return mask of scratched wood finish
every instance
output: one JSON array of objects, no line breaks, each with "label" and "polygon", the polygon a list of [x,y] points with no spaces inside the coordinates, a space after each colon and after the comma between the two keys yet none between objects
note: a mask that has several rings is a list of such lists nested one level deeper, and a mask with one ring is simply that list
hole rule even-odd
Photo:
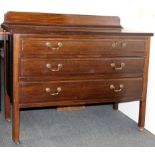
[{"label": "scratched wood finish", "polygon": [[[80,106],[88,104],[98,104],[113,103],[113,108],[118,109],[118,102],[140,101],[139,121],[138,125],[142,128],[144,127],[145,117],[148,65],[149,61],[149,39],[152,34],[148,33],[132,31],[128,31],[122,28],[119,17],[98,16],[57,14],[14,12],[9,12],[5,14],[2,28],[9,32],[13,37],[13,90],[13,96],[9,96],[14,101],[13,106],[13,139],[15,143],[19,143],[20,135],[20,108],[58,106]],[[125,66],[122,67],[121,63],[125,63]],[[47,68],[47,64],[52,67]],[[59,68],[59,64],[63,65]],[[114,63],[113,67],[110,65]]]}]

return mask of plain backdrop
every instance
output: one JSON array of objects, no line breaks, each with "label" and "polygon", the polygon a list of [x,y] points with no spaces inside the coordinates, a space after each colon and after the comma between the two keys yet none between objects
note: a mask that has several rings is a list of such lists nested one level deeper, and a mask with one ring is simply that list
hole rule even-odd
[{"label": "plain backdrop", "polygon": [[[100,15],[113,15],[121,17],[121,23],[124,28],[147,32],[155,32],[155,7],[154,0],[97,0],[20,0],[4,0],[0,2],[0,23],[4,22],[3,21],[4,14],[8,11],[20,11],[41,12],[58,13],[77,14]],[[148,94],[147,98],[146,117],[146,123],[145,128],[154,134],[155,134],[155,77],[155,38],[152,36],[151,43],[150,64],[149,69],[149,73]],[[135,121],[137,122],[138,118],[138,110],[139,102],[131,102],[129,103],[121,103],[119,106],[119,110]]]}]

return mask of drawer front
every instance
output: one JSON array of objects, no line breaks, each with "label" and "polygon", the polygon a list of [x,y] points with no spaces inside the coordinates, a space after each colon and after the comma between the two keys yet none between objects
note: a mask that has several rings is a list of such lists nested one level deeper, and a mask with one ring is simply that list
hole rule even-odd
[{"label": "drawer front", "polygon": [[22,39],[22,55],[27,56],[31,55],[35,55],[39,56],[41,55],[46,57],[52,55],[52,56],[56,56],[75,55],[98,55],[103,56],[101,55],[108,56],[144,56],[145,46],[145,42],[144,40],[132,39],[85,39],[67,39],[61,38],[63,39],[39,38],[24,38],[26,39]]},{"label": "drawer front", "polygon": [[41,82],[36,82],[32,83],[22,82],[20,84],[20,103],[26,103],[43,102],[73,100],[97,99],[102,98],[110,99],[128,97],[138,100],[141,96],[142,92],[142,79],[140,78],[135,78],[133,79],[121,79],[105,80],[75,81],[65,81]]},{"label": "drawer front", "polygon": [[72,75],[91,74],[110,74],[129,73],[133,73],[133,77],[134,77],[134,73],[143,73],[143,71],[144,59],[142,58],[113,58],[101,59],[103,58],[97,59],[48,59],[32,59],[26,58],[28,59],[22,59],[21,62],[21,76],[46,76],[51,75],[58,76],[63,75],[61,76],[68,75]]}]

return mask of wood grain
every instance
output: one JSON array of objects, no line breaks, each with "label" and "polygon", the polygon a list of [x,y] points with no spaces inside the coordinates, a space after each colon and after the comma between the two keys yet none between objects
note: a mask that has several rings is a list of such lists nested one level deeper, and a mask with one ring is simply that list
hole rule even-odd
[{"label": "wood grain", "polygon": [[139,118],[138,125],[140,128],[144,128],[145,123],[145,119],[146,105],[147,88],[148,76],[149,61],[150,47],[150,38],[148,37],[146,41],[146,53],[145,60],[144,69],[143,84],[142,99],[140,100],[139,107]]},{"label": "wood grain", "polygon": [[[113,107],[116,111],[119,102],[140,101],[139,122],[139,127],[144,127],[146,101],[147,83],[149,56],[149,43],[150,37],[154,34],[134,31],[127,31],[122,28],[119,17],[111,16],[112,17],[102,16],[75,15],[57,14],[37,13],[15,12],[6,12],[2,28],[9,32],[12,37],[13,35],[13,58],[9,61],[13,63],[13,73],[8,74],[14,76],[8,77],[14,81],[9,85],[13,85],[13,139],[15,143],[19,143],[20,127],[20,112],[21,108],[47,107],[52,106],[57,107],[68,106],[69,111],[71,106],[80,106],[92,104],[109,104],[114,103]],[[52,71],[57,69],[59,63],[63,66],[57,71]],[[47,63],[51,65],[51,71],[46,67]],[[121,63],[125,63],[125,65],[120,71]],[[114,68],[110,65],[113,63],[116,64]],[[12,94],[11,89],[9,89],[9,94]]]},{"label": "wood grain", "polygon": [[84,110],[86,108],[83,104],[83,106],[66,106],[58,107],[57,110],[59,112],[64,112],[71,111]]},{"label": "wood grain", "polygon": [[13,64],[13,116],[12,131],[12,135],[13,141],[17,144],[19,143],[20,129],[20,115],[19,98],[19,83],[18,79],[19,75],[19,54],[20,48],[19,50],[20,35],[16,34],[13,37],[14,42],[13,47],[13,51],[17,51],[13,53],[13,61],[14,59]]},{"label": "wood grain", "polygon": [[[59,81],[39,82],[34,82],[28,83],[30,82],[24,82],[20,83],[20,103],[26,103],[28,102],[33,104],[35,102],[51,102],[63,100],[78,100],[87,99],[106,98],[113,99],[113,98],[130,97],[137,98],[137,97],[141,98],[142,84],[142,80],[141,78],[133,79],[119,79],[99,80],[93,80],[87,81],[89,80],[81,81]],[[109,86],[113,84],[116,88],[116,89],[120,89],[120,84],[124,84],[124,90],[123,88],[121,92],[116,93],[112,90],[111,90]],[[51,96],[50,93],[54,93],[57,92],[57,87],[61,87],[62,91],[58,95],[54,96]],[[49,93],[45,92],[46,88],[50,88],[51,92]]]},{"label": "wood grain", "polygon": [[[10,23],[25,25],[42,25],[44,26],[48,25],[71,26],[94,26],[98,26],[116,27],[121,28],[120,24],[120,20],[119,17],[115,16],[104,16],[82,15],[60,14],[44,13],[26,12],[16,12],[10,11],[5,14],[5,23],[9,24]],[[38,23],[39,20],[39,24]]]},{"label": "wood grain", "polygon": [[[134,73],[143,73],[144,58],[106,58],[108,59],[102,58],[89,58],[77,59],[79,58],[69,59],[48,59],[29,58],[25,59],[21,59],[21,70],[20,76],[28,77],[41,76],[47,76],[59,76],[57,77],[64,76],[83,75],[89,74],[88,75],[92,74],[94,75],[101,74],[105,75],[106,74],[119,74],[132,73],[134,78]],[[57,70],[60,63],[62,66],[59,71],[51,71],[53,70]],[[123,70],[119,70],[120,67],[123,62],[126,65],[121,69]],[[51,65],[51,69],[47,68],[47,65]],[[115,63],[115,67],[112,67],[111,64]]]},{"label": "wood grain", "polygon": [[[67,56],[71,56],[69,55],[76,56],[81,55],[90,56],[97,55],[106,57],[131,56],[144,56],[145,46],[145,40],[135,39],[128,39],[127,37],[120,39],[119,38],[119,37],[115,39],[85,39],[85,38],[78,40],[80,39],[68,39],[62,38],[56,39],[46,38],[48,39],[43,38],[42,39],[40,35],[40,38],[26,38],[21,40],[22,44],[22,56],[33,56],[35,57],[39,55],[43,55],[47,57],[52,56],[62,57],[66,55]],[[57,45],[60,41],[63,45],[57,50],[51,50],[53,49],[47,47],[46,44],[47,42],[52,44],[52,47],[57,47]],[[114,48],[112,45],[115,42],[123,42],[127,45],[125,47],[119,46]]]}]

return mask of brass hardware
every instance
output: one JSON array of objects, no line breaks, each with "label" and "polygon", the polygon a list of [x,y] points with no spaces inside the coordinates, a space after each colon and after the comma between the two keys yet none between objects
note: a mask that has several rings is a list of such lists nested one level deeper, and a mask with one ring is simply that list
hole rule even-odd
[{"label": "brass hardware", "polygon": [[52,68],[51,64],[46,64],[46,68],[53,72],[57,72],[61,70],[59,69],[61,69],[63,65],[62,64],[58,64],[57,67],[57,69],[52,69]]},{"label": "brass hardware", "polygon": [[110,86],[110,90],[111,89],[115,92],[121,92],[123,90],[124,86],[123,84],[120,84],[119,89],[116,89],[114,85],[112,83]]},{"label": "brass hardware", "polygon": [[139,131],[142,132],[144,131],[144,127],[139,127]]},{"label": "brass hardware", "polygon": [[113,42],[112,45],[113,48],[117,47],[116,46],[116,42]]},{"label": "brass hardware", "polygon": [[115,41],[113,42],[112,43],[112,48],[125,48],[126,46],[126,42],[122,41]]},{"label": "brass hardware", "polygon": [[50,49],[55,50],[59,50],[61,46],[62,48],[63,44],[60,42],[57,43],[56,47],[52,47],[52,43],[50,42],[46,42],[46,46]]},{"label": "brass hardware", "polygon": [[122,47],[125,48],[126,46],[126,42],[122,42]]},{"label": "brass hardware", "polygon": [[57,87],[57,92],[55,93],[51,93],[51,89],[50,88],[46,88],[45,90],[47,94],[48,92],[51,96],[55,96],[59,95],[62,90],[61,87]]},{"label": "brass hardware", "polygon": [[11,119],[9,118],[7,118],[6,121],[11,122]]},{"label": "brass hardware", "polygon": [[114,63],[112,63],[110,64],[113,69],[118,70],[123,70],[124,66],[125,68],[125,63],[121,63],[120,66],[121,67],[116,67],[116,64]]}]

